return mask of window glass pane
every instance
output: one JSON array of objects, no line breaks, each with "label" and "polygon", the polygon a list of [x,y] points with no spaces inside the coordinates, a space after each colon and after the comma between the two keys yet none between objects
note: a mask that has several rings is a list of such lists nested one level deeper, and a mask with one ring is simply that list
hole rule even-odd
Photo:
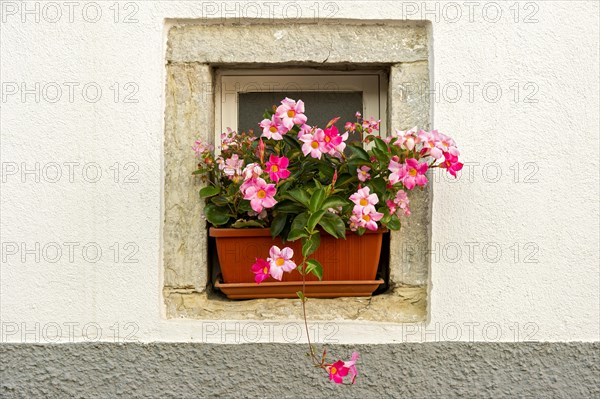
[{"label": "window glass pane", "polygon": [[[331,119],[339,116],[340,120],[335,124],[342,134],[344,125],[347,121],[356,122],[355,114],[357,110],[362,113],[363,105],[362,92],[304,92],[261,92],[239,93],[238,114],[238,131],[247,131],[252,129],[258,137],[262,132],[258,125],[266,108],[270,110],[273,105],[279,105],[281,100],[287,97],[296,100],[301,99],[305,104],[305,113],[308,118],[307,124],[324,128]],[[348,141],[361,139],[356,135],[350,134]]]}]

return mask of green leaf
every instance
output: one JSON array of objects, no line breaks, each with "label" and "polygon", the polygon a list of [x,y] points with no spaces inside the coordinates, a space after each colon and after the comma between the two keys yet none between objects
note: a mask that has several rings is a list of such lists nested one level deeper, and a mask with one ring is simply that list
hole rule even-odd
[{"label": "green leaf", "polygon": [[381,194],[385,193],[386,189],[386,183],[383,177],[377,177],[369,182],[367,185],[371,187],[371,191],[380,194],[379,197],[381,197]]},{"label": "green leaf", "polygon": [[353,145],[349,145],[347,148],[352,152],[354,156],[365,161],[369,161],[370,158],[368,154],[362,147],[363,146]]},{"label": "green leaf", "polygon": [[375,136],[374,141],[376,148],[385,153],[389,152],[388,151],[388,147],[382,139],[378,137],[376,137]]},{"label": "green leaf", "polygon": [[308,233],[304,230],[296,229],[292,229],[289,233],[287,237],[287,240],[290,241],[295,241],[299,239],[299,238],[303,238],[308,237]]},{"label": "green leaf", "polygon": [[210,198],[210,200],[211,202],[220,207],[228,205],[230,202],[228,199],[222,196],[214,196]]},{"label": "green leaf", "polygon": [[304,231],[305,228],[308,220],[309,216],[307,212],[302,212],[294,218],[294,219],[291,226],[291,230],[299,230]]},{"label": "green leaf", "polygon": [[271,224],[271,228],[270,229],[272,238],[274,238],[280,235],[284,228],[287,222],[287,214],[283,213],[278,213],[273,220]]},{"label": "green leaf", "polygon": [[251,202],[247,200],[244,200],[240,201],[238,206],[238,210],[242,212],[248,212],[252,210],[250,203]]},{"label": "green leaf", "polygon": [[315,275],[319,280],[322,280],[323,274],[323,266],[317,260],[313,259],[310,259],[306,261],[307,264],[306,269],[306,273],[311,273]]},{"label": "green leaf", "polygon": [[358,180],[357,177],[347,173],[345,173],[337,177],[339,178],[338,179],[335,186],[337,188],[338,188],[342,187],[350,183]]},{"label": "green leaf", "polygon": [[288,145],[293,148],[301,148],[301,146],[299,142],[290,135],[283,135],[284,142]]},{"label": "green leaf", "polygon": [[313,231],[316,225],[318,224],[322,217],[326,212],[327,211],[321,210],[320,210],[316,212],[312,214],[311,214],[307,222],[307,228],[309,231]]},{"label": "green leaf", "polygon": [[343,221],[339,216],[329,212],[326,212],[323,216],[319,222],[319,224],[326,232],[330,234],[336,238],[345,238],[345,233],[346,227]]},{"label": "green leaf", "polygon": [[331,167],[329,163],[319,163],[318,166],[319,171],[322,173],[325,178],[330,180],[334,177],[335,169]]},{"label": "green leaf", "polygon": [[320,234],[317,232],[309,238],[303,238],[302,241],[302,255],[306,257],[306,256],[310,256],[312,254],[317,250],[320,245]]},{"label": "green leaf", "polygon": [[390,156],[386,151],[383,151],[378,148],[373,148],[372,150],[374,155],[376,156],[379,161],[380,162],[384,163],[388,163]]},{"label": "green leaf", "polygon": [[401,228],[401,224],[399,219],[397,215],[393,214],[395,215],[392,215],[390,221],[386,223],[386,226],[391,230],[398,230]]},{"label": "green leaf", "polygon": [[321,209],[326,210],[330,208],[336,208],[340,206],[343,207],[348,204],[348,201],[347,201],[342,198],[338,196],[334,196],[327,198],[323,203]]},{"label": "green leaf", "polygon": [[213,204],[209,204],[204,208],[204,212],[208,222],[215,226],[217,226],[225,224],[229,221],[230,217],[227,208],[219,207]]},{"label": "green leaf", "polygon": [[220,191],[221,191],[219,187],[211,186],[206,186],[201,189],[199,193],[202,198],[206,198],[214,196],[220,193]]},{"label": "green leaf", "polygon": [[304,301],[305,299],[305,297],[302,291],[297,291],[296,293],[300,300]]},{"label": "green leaf", "polygon": [[296,189],[289,191],[288,194],[295,200],[304,205],[308,208],[310,201],[310,197],[306,191],[301,188],[296,188]]},{"label": "green leaf", "polygon": [[262,228],[265,226],[259,222],[255,220],[246,220],[240,219],[231,225],[232,228],[243,228],[258,227]]},{"label": "green leaf", "polygon": [[289,200],[285,200],[280,202],[275,206],[274,210],[284,213],[298,213],[303,211],[304,209],[298,205],[298,204],[293,201]]},{"label": "green leaf", "polygon": [[310,199],[309,208],[311,212],[315,212],[320,209],[325,198],[325,190],[322,188],[318,188],[318,189],[314,191]]}]

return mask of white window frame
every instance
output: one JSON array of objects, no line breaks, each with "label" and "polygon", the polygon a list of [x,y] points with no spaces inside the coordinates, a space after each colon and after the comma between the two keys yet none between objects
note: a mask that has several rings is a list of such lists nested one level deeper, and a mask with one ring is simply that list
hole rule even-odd
[{"label": "white window frame", "polygon": [[258,92],[291,91],[317,91],[362,92],[363,98],[363,106],[362,113],[365,118],[373,117],[381,120],[380,127],[380,132],[382,136],[386,135],[388,81],[386,72],[379,70],[335,71],[304,68],[306,69],[264,69],[260,70],[252,69],[220,69],[216,71],[215,100],[215,141],[217,148],[220,141],[220,136],[228,127],[237,132],[239,93]]}]

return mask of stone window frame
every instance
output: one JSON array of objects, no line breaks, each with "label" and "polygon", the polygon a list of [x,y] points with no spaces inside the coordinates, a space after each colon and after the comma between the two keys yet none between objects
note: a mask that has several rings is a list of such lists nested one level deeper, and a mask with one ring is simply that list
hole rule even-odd
[{"label": "stone window frame", "polygon": [[[164,162],[165,171],[163,191],[163,284],[164,314],[166,318],[257,320],[299,320],[298,300],[264,299],[244,301],[227,300],[212,291],[208,274],[208,238],[202,203],[198,197],[199,181],[191,175],[196,167],[191,151],[191,144],[196,139],[212,142],[215,122],[214,84],[216,68],[312,67],[324,69],[389,69],[387,116],[387,128],[407,129],[416,126],[429,130],[431,115],[428,94],[430,77],[429,67],[431,26],[429,22],[400,21],[372,22],[345,20],[330,20],[317,23],[276,21],[226,24],[214,22],[175,24],[167,32]],[[412,216],[404,220],[402,230],[391,234],[389,289],[386,293],[368,298],[311,299],[308,305],[312,320],[365,320],[383,322],[418,322],[427,320],[427,297],[430,261],[428,251],[431,234],[431,188],[411,193]],[[305,41],[307,46],[297,46]]]}]

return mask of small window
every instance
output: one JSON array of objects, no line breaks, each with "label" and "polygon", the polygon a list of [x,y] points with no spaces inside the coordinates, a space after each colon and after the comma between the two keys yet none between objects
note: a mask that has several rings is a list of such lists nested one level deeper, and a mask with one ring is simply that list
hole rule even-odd
[{"label": "small window", "polygon": [[215,143],[220,143],[220,134],[230,128],[236,131],[247,131],[252,130],[260,136],[259,123],[265,110],[277,105],[285,97],[304,100],[306,107],[306,114],[309,119],[307,123],[312,126],[324,127],[332,117],[339,116],[338,128],[342,130],[344,122],[356,120],[355,111],[361,111],[366,118],[374,117],[381,120],[381,133],[386,132],[387,77],[383,71],[356,71],[352,72],[307,70],[217,70]]}]

